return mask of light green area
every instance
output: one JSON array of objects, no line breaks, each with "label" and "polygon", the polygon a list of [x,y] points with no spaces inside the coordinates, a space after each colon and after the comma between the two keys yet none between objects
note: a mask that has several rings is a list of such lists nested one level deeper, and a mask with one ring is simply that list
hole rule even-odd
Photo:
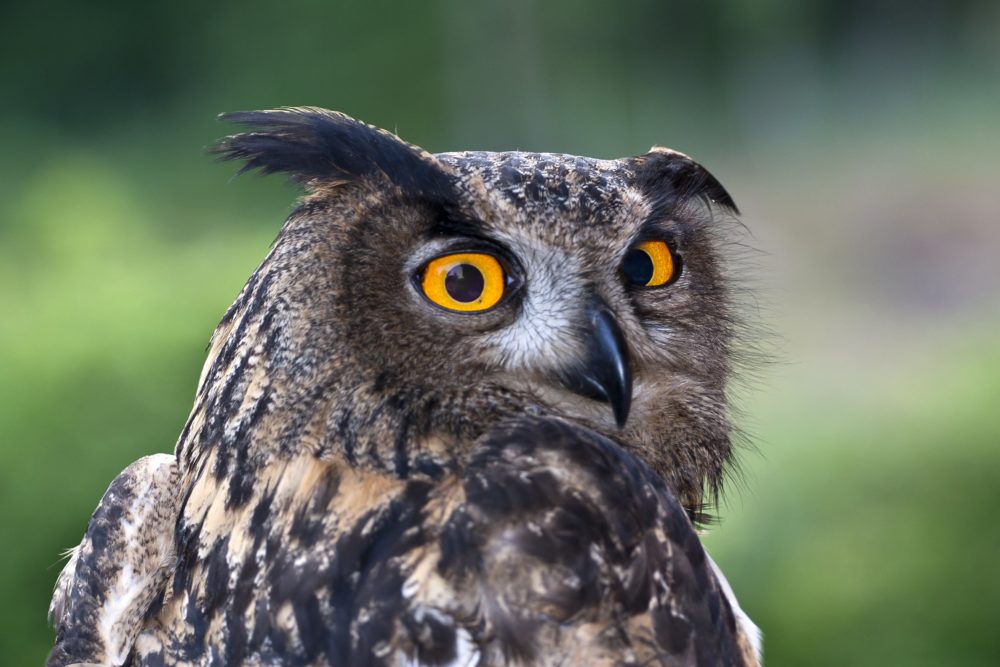
[{"label": "light green area", "polygon": [[723,523],[705,540],[737,589],[748,613],[765,629],[767,652],[775,664],[845,665],[903,665],[984,664],[1000,650],[996,628],[1000,620],[1000,578],[993,573],[1000,544],[1000,525],[993,516],[1000,505],[1000,417],[995,406],[1000,395],[1000,349],[996,326],[951,342],[963,346],[965,352],[947,364],[933,357],[873,386],[835,386],[820,390],[822,375],[814,383],[796,382],[756,399],[751,409],[759,423],[758,454],[746,454],[744,489],[730,498]]}]

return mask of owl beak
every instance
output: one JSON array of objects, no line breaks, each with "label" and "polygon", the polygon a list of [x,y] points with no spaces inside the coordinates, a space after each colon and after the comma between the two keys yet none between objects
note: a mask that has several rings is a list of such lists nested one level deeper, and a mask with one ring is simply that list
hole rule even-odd
[{"label": "owl beak", "polygon": [[611,406],[617,426],[621,429],[626,422],[630,409],[632,394],[632,377],[628,348],[624,336],[607,306],[600,300],[587,309],[588,336],[583,362],[563,375],[563,382],[568,389],[585,397],[606,402]]}]

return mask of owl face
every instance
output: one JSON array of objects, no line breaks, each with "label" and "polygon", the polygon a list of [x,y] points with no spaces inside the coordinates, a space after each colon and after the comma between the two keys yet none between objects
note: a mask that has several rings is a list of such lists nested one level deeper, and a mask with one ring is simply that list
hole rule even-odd
[{"label": "owl face", "polygon": [[[557,154],[468,152],[431,155],[348,118],[319,110],[285,110],[235,118],[260,129],[222,142],[224,156],[247,159],[247,168],[288,172],[310,191],[279,237],[272,256],[309,257],[309,261],[283,262],[282,279],[295,286],[291,302],[323,337],[311,336],[313,354],[337,357],[343,386],[329,390],[369,395],[390,390],[394,396],[433,396],[432,405],[443,406],[504,404],[496,416],[464,414],[464,422],[538,410],[588,424],[635,450],[691,498],[699,498],[703,481],[714,487],[730,448],[725,383],[728,376],[731,318],[717,250],[718,212],[736,212],[730,197],[714,178],[685,155],[659,148],[637,158],[602,160]],[[423,414],[419,420],[432,430],[436,418]]]}]

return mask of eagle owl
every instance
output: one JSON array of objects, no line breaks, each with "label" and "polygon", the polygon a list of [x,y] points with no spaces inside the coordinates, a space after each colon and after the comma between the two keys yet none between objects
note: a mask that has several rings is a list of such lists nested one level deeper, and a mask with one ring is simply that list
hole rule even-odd
[{"label": "eagle owl", "polygon": [[726,394],[736,327],[720,255],[720,220],[737,211],[722,185],[690,157],[661,147],[635,158],[604,160],[558,154],[469,152],[431,154],[348,116],[312,107],[225,115],[248,129],[217,144],[220,157],[245,161],[242,171],[282,172],[306,190],[269,252],[214,331],[194,405],[173,453],[136,461],[112,482],[57,583],[49,613],[58,633],[48,664],[155,665],[749,665],[758,663],[758,635],[699,541],[694,525],[717,492],[732,452]]}]

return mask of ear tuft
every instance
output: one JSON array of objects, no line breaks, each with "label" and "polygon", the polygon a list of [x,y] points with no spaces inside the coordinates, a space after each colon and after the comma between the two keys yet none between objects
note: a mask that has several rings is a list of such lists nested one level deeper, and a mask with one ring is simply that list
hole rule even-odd
[{"label": "ear tuft", "polygon": [[440,192],[450,182],[442,166],[428,153],[403,141],[391,133],[368,125],[341,113],[313,107],[298,107],[271,110],[235,112],[220,115],[220,120],[246,126],[250,131],[224,138],[209,150],[223,160],[241,160],[245,162],[238,174],[256,170],[263,174],[284,173],[295,183],[309,187],[331,181],[355,180],[380,173],[403,189],[426,195]]},{"label": "ear tuft", "polygon": [[732,214],[740,214],[732,197],[715,177],[702,166],[685,154],[663,147],[655,146],[647,153],[637,158],[636,179],[638,187],[648,193],[668,193],[680,200],[695,198],[700,198]]}]

